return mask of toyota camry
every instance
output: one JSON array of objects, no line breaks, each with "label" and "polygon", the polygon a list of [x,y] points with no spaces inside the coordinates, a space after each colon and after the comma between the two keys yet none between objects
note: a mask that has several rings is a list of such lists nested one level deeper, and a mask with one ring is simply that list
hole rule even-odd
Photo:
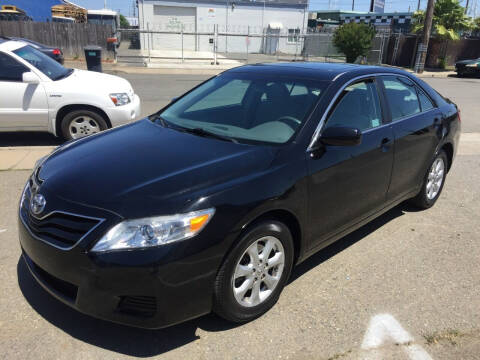
[{"label": "toyota camry", "polygon": [[287,63],[248,65],[227,71],[204,82],[144,120],[67,143],[38,162],[22,193],[19,212],[19,232],[23,258],[35,279],[54,297],[83,313],[115,322],[146,328],[160,328],[213,312],[233,322],[246,322],[263,314],[276,303],[295,265],[402,202],[409,201],[421,209],[428,209],[438,200],[456,153],[460,131],[460,118],[458,108],[417,77],[397,69],[343,64]]}]

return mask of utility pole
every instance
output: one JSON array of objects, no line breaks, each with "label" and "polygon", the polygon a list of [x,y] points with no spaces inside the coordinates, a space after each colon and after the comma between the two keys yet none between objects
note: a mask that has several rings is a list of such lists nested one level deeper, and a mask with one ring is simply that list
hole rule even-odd
[{"label": "utility pole", "polygon": [[466,15],[468,11],[469,1],[470,0],[467,0],[466,3],[465,9],[465,13]]},{"label": "utility pole", "polygon": [[418,45],[416,62],[415,64],[414,71],[417,73],[422,73],[424,69],[427,53],[429,40],[431,32],[435,0],[428,0],[427,8],[425,16],[424,28],[423,30],[422,39],[419,45]]},{"label": "utility pole", "polygon": [[373,12],[374,10],[374,6],[375,0],[371,0],[370,3],[370,7],[369,12]]},{"label": "utility pole", "polygon": [[421,0],[418,0],[417,9],[418,12],[420,10]]},{"label": "utility pole", "polygon": [[352,0],[352,11],[354,11],[355,4],[355,0]]}]

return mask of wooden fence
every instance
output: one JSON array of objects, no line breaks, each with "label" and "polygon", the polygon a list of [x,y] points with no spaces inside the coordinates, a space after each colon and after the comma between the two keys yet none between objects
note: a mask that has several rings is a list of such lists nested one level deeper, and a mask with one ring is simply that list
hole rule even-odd
[{"label": "wooden fence", "polygon": [[103,48],[103,59],[113,59],[114,55],[113,48],[107,42],[107,38],[112,37],[113,33],[112,27],[108,25],[101,25],[85,23],[73,23],[33,22],[11,21],[0,21],[0,35],[25,38],[33,40],[43,44],[60,48],[63,52],[65,57],[73,59],[76,58],[84,59],[83,47],[89,45],[95,45]]}]

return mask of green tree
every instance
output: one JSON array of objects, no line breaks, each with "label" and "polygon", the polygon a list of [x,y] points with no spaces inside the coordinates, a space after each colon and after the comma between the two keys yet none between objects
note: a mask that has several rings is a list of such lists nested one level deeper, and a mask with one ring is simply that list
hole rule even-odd
[{"label": "green tree", "polygon": [[[446,40],[458,40],[460,37],[459,33],[471,28],[470,18],[465,15],[465,9],[460,4],[458,0],[438,0],[435,2],[432,26],[432,34],[437,37]],[[425,11],[418,11],[413,15],[412,30],[413,32],[418,33],[423,31],[425,15]]]},{"label": "green tree", "polygon": [[337,28],[334,34],[333,41],[334,45],[346,56],[346,61],[349,63],[353,63],[360,56],[366,56],[372,47],[373,38],[375,37],[375,30],[372,26],[362,23],[355,23],[353,22],[344,24]]},{"label": "green tree", "polygon": [[475,19],[473,19],[472,24],[472,30],[475,32],[480,32],[480,17],[479,17]]},{"label": "green tree", "polygon": [[130,25],[128,21],[125,17],[124,15],[120,14],[120,27],[123,28],[129,28],[130,26]]}]

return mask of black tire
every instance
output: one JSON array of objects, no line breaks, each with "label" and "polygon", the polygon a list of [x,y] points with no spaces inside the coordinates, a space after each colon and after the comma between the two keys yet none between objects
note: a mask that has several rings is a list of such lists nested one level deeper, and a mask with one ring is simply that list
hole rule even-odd
[{"label": "black tire", "polygon": [[[277,301],[290,275],[293,266],[294,252],[293,241],[292,236],[287,226],[280,222],[273,220],[266,220],[254,225],[243,235],[238,243],[228,255],[218,272],[214,286],[214,300],[213,311],[218,315],[232,322],[241,323],[250,321],[260,316],[268,311]],[[283,271],[276,286],[268,297],[258,305],[249,307],[241,305],[235,298],[233,291],[233,285],[232,280],[237,264],[251,244],[266,236],[272,236],[279,240],[283,247],[285,257]]]},{"label": "black tire", "polygon": [[[73,121],[78,118],[83,116],[87,116],[93,119],[98,125],[100,131],[106,130],[108,127],[107,123],[103,116],[99,113],[95,111],[91,110],[83,109],[78,109],[80,110],[75,110],[68,113],[64,116],[61,122],[61,133],[64,139],[71,140],[73,137],[70,132],[69,128]],[[88,133],[84,135],[89,135]]]},{"label": "black tire", "polygon": [[[447,171],[449,165],[448,158],[445,152],[443,150],[436,154],[436,155],[430,164],[426,172],[422,185],[420,192],[413,198],[410,201],[412,204],[420,209],[427,209],[433,206],[438,199],[443,189],[445,182]],[[429,174],[432,166],[440,157],[443,161],[444,165],[443,177],[442,182],[439,189],[437,193],[432,199],[427,196],[427,186]]]}]

